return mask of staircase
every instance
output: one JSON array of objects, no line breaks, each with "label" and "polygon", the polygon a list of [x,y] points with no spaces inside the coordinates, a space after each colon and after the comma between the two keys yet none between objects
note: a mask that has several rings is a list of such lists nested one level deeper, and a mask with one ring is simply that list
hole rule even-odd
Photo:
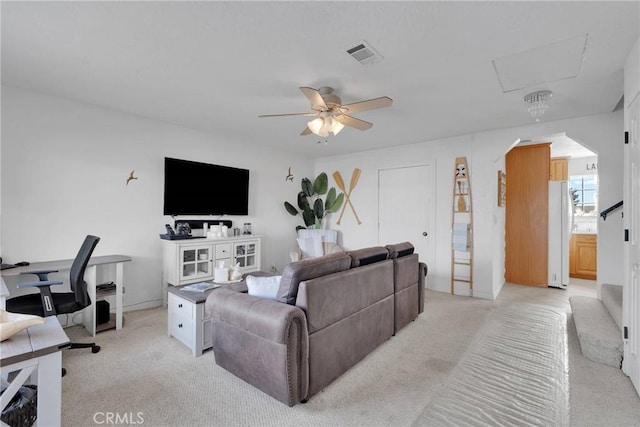
[{"label": "staircase", "polygon": [[569,298],[578,337],[583,355],[587,358],[596,362],[606,364],[617,368],[621,368],[623,353],[622,326],[622,286],[607,284],[603,284],[601,288],[601,299],[582,296],[574,296]]}]

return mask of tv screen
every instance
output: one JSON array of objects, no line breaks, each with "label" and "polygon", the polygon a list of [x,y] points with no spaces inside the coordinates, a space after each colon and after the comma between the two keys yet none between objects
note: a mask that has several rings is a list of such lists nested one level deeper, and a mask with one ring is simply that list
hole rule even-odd
[{"label": "tv screen", "polygon": [[248,215],[249,170],[172,158],[165,157],[164,213],[166,215]]}]

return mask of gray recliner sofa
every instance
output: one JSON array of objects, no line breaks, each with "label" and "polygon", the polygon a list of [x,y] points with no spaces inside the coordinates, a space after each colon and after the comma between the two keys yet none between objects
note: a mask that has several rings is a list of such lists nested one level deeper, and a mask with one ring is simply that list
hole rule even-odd
[{"label": "gray recliner sofa", "polygon": [[218,365],[278,400],[290,406],[306,400],[320,391],[420,314],[424,305],[424,275],[427,267],[419,262],[409,243],[384,247],[372,247],[346,253],[336,253],[294,262],[284,268],[276,300],[261,299],[233,289],[219,289],[209,295],[206,302],[206,309],[213,321],[213,351]]}]

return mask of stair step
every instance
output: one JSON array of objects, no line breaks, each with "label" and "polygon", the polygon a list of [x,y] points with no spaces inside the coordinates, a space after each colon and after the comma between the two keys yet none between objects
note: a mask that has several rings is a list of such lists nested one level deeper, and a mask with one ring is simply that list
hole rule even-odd
[{"label": "stair step", "polygon": [[622,331],[622,309],[623,287],[618,285],[608,284],[603,284],[601,287],[601,299],[607,310],[621,331]]},{"label": "stair step", "polygon": [[617,368],[621,367],[623,351],[623,343],[620,329],[619,328],[607,310],[603,302],[595,298],[580,296],[573,296],[568,299],[572,309],[573,317],[582,352],[585,357],[596,362],[606,364]]}]

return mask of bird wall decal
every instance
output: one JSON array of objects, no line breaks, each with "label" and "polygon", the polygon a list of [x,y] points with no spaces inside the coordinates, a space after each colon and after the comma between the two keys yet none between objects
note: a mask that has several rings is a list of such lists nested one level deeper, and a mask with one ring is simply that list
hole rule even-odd
[{"label": "bird wall decal", "polygon": [[130,181],[139,179],[137,178],[139,177],[135,177],[134,174],[135,170],[132,170],[129,175],[127,179],[126,180],[126,185],[128,185]]},{"label": "bird wall decal", "polygon": [[289,180],[289,181],[293,182],[294,178],[294,177],[291,171],[291,167],[289,167],[288,170],[288,174],[285,178],[285,181]]}]

